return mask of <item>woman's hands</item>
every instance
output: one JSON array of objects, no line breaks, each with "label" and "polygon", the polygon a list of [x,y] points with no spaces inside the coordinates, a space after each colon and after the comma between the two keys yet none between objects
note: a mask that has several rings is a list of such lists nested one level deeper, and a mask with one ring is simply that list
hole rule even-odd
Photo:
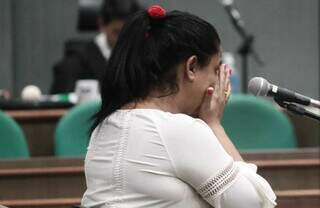
[{"label": "woman's hands", "polygon": [[231,90],[230,80],[231,70],[226,64],[222,64],[219,70],[217,75],[218,77],[216,82],[213,87],[208,88],[202,102],[199,113],[199,118],[205,121],[212,130],[219,141],[227,152],[234,160],[239,161],[243,161],[243,160],[240,154],[233,144],[220,123],[226,103],[227,103]]},{"label": "woman's hands", "polygon": [[208,125],[220,124],[220,121],[222,117],[225,106],[228,100],[229,96],[231,92],[231,86],[230,81],[231,69],[228,65],[224,64],[222,64],[219,69],[217,75],[217,80],[214,86],[208,88],[204,96],[199,112],[199,118],[200,118],[205,121]]}]

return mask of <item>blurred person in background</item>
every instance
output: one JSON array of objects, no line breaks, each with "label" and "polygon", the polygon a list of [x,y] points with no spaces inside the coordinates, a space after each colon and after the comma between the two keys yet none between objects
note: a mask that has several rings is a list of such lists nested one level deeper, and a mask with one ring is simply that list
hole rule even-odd
[{"label": "blurred person in background", "polygon": [[52,94],[73,92],[74,90],[76,81],[83,79],[92,79],[99,80],[101,83],[104,74],[107,69],[107,63],[110,56],[111,52],[115,45],[119,34],[126,19],[139,10],[140,6],[136,0],[104,0],[100,10],[99,16],[97,21],[98,23],[100,33],[91,41],[87,43],[84,47],[65,57],[54,66],[53,73],[53,82],[51,88],[51,92]]}]

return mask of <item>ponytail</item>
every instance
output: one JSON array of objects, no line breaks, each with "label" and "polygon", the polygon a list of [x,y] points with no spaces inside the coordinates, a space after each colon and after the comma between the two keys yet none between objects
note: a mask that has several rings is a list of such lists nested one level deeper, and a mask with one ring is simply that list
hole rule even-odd
[{"label": "ponytail", "polygon": [[210,62],[210,57],[218,52],[220,47],[220,39],[214,27],[207,22],[195,16],[188,13],[179,11],[167,12],[159,6],[153,6],[147,11],[140,11],[127,21],[120,33],[119,38],[110,58],[101,87],[102,105],[100,111],[96,114],[93,129],[99,125],[104,119],[118,109],[129,103],[145,99],[153,89],[169,89],[168,94],[177,92],[178,88],[177,83],[177,65],[188,58],[193,55],[197,56],[200,64],[204,66]]}]

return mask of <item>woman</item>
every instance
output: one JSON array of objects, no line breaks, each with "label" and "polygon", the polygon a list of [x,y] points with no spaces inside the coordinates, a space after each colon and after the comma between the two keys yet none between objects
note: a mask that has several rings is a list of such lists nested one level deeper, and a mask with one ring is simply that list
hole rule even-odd
[{"label": "woman", "polygon": [[221,63],[220,39],[214,27],[205,21],[193,15],[183,12],[175,11],[167,13],[159,6],[151,6],[149,10],[140,12],[125,24],[110,60],[101,90],[102,96],[102,106],[95,123],[85,162],[85,169],[87,188],[82,201],[83,207],[113,207],[117,208],[128,207],[132,208],[145,207],[159,208],[163,207],[186,208],[220,207],[225,208],[243,208],[260,207],[267,208],[275,206],[275,195],[267,182],[257,174],[255,165],[244,163],[241,156],[229,139],[220,123],[221,117],[230,92],[230,68]]}]

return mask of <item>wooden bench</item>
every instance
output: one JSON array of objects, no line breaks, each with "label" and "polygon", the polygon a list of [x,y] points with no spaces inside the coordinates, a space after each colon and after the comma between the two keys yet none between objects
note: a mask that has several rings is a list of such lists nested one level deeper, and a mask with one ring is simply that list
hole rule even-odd
[{"label": "wooden bench", "polygon": [[12,208],[42,208],[46,207],[55,208],[70,208],[74,206],[75,205],[80,205],[81,201],[81,198],[50,198],[48,199],[38,199],[10,200],[6,200],[0,201],[0,205],[3,205]]},{"label": "wooden bench", "polygon": [[[82,196],[86,188],[84,175],[83,158],[33,158],[35,159],[11,161],[0,161],[0,200],[29,199],[40,198],[44,199],[51,198],[62,198],[69,197],[74,198]],[[248,161],[258,165],[259,169],[259,174],[266,178],[274,189],[279,191],[286,190],[319,189],[320,179],[320,159],[318,159],[319,149],[308,150],[303,153],[300,150],[297,152],[286,153],[285,159],[281,159],[283,153],[243,153],[244,158]],[[258,158],[256,161],[254,158]]]},{"label": "wooden bench", "polygon": [[307,190],[303,189],[305,190],[290,190],[276,191],[276,194],[278,198],[277,201],[278,205],[277,208],[319,208],[320,206],[320,189],[315,189]]},{"label": "wooden bench", "polygon": [[[278,208],[319,208],[320,202],[320,189],[312,190],[308,190],[292,190],[276,191]],[[48,199],[39,199],[17,200],[8,200],[0,201],[0,204],[10,207],[15,208],[41,208],[45,207],[56,208],[69,208],[75,205],[79,205],[81,202],[81,198],[52,198]]]}]

